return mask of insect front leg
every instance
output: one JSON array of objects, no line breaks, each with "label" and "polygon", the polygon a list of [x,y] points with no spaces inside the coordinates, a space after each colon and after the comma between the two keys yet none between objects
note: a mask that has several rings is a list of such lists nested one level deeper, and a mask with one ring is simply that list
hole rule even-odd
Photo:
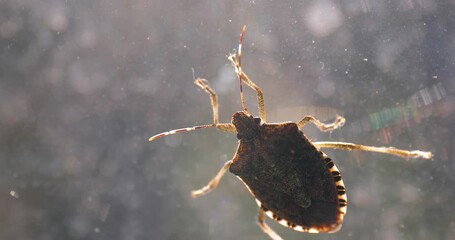
[{"label": "insect front leg", "polygon": [[213,179],[205,186],[200,189],[192,191],[191,194],[193,198],[196,198],[206,194],[215,188],[216,188],[219,182],[227,170],[231,166],[232,162],[232,160],[228,160],[224,165],[219,171]]},{"label": "insect front leg", "polygon": [[236,130],[233,124],[227,123],[219,123],[218,106],[218,98],[216,92],[210,87],[209,86],[206,79],[198,78],[193,82],[207,93],[209,94],[211,102],[213,113],[213,121],[217,128],[223,131],[234,133],[236,133]]},{"label": "insect front leg", "polygon": [[312,116],[310,115],[303,117],[297,124],[299,129],[303,127],[306,123],[310,122],[314,124],[320,131],[331,131],[336,129],[344,125],[345,121],[345,118],[342,117],[337,115],[337,116],[336,120],[332,123],[328,124],[325,124],[321,122]]},{"label": "insect front leg", "polygon": [[260,227],[263,231],[265,233],[273,240],[283,240],[279,235],[268,226],[265,222],[266,217],[265,212],[262,208],[259,209],[258,218],[258,223]]},{"label": "insect front leg", "polygon": [[218,110],[218,102],[217,95],[213,89],[208,86],[207,80],[201,78],[197,78],[194,83],[208,93],[210,97],[213,113],[213,118],[214,124],[209,124],[190,127],[171,130],[169,131],[157,134],[149,138],[149,141],[153,141],[159,138],[170,135],[192,131],[206,128],[217,127],[219,130],[236,134],[237,132],[235,126],[231,123],[219,123]]},{"label": "insect front leg", "polygon": [[229,55],[229,59],[233,64],[235,68],[238,78],[255,91],[256,91],[257,95],[258,103],[258,107],[259,117],[261,118],[261,122],[264,123],[266,122],[266,117],[264,101],[262,90],[253,82],[251,81],[247,75],[243,72],[235,55],[231,55],[230,57]]},{"label": "insect front leg", "polygon": [[432,159],[432,152],[426,152],[418,150],[410,151],[395,148],[391,147],[378,147],[361,145],[352,143],[340,142],[313,142],[314,145],[319,148],[328,148],[346,150],[348,151],[357,150],[382,153],[398,156],[404,158],[417,158]]},{"label": "insect front leg", "polygon": [[218,124],[219,123],[218,112],[218,99],[217,95],[213,89],[209,87],[206,79],[198,78],[194,81],[195,84],[201,88],[207,93],[211,96],[210,97],[213,113],[214,124]]}]

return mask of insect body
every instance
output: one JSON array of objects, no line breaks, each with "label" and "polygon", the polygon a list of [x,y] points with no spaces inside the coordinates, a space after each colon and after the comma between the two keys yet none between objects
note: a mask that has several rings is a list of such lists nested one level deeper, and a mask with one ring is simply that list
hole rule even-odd
[{"label": "insect body", "polygon": [[[258,223],[261,229],[272,239],[277,240],[282,239],[265,222],[265,215],[281,224],[297,231],[313,233],[327,232],[332,233],[339,230],[347,209],[347,201],[346,190],[340,173],[332,160],[318,149],[325,148],[348,150],[358,150],[383,153],[408,158],[421,158],[430,159],[433,155],[429,152],[417,151],[409,151],[388,147],[374,147],[342,142],[310,142],[300,130],[309,121],[322,131],[330,131],[341,127],[346,120],[338,115],[332,124],[325,124],[311,116],[305,116],[299,122],[267,123],[262,92],[260,88],[248,78],[241,68],[241,46],[245,30],[245,26],[240,36],[238,54],[231,54],[228,59],[233,63],[240,85],[240,93],[243,110],[234,114],[231,123],[219,123],[218,116],[218,102],[216,93],[209,87],[206,80],[200,78],[195,80],[195,84],[207,92],[210,96],[213,112],[214,123],[169,131],[152,136],[149,141],[172,134],[196,130],[204,128],[215,127],[220,130],[236,134],[240,142],[233,158],[225,163],[213,179],[204,187],[191,193],[193,197],[198,197],[207,193],[216,187],[218,183],[227,170],[238,176],[255,198],[259,206]],[[245,106],[242,88],[242,82],[256,91],[258,99],[259,117],[254,117],[250,114]]]},{"label": "insect body", "polygon": [[[270,217],[283,225],[299,231],[314,232],[332,232],[337,230],[340,225],[346,210],[347,201],[345,188],[339,172],[333,162],[312,144],[299,129],[296,123],[264,124],[260,125],[259,120],[238,111],[233,117],[233,123],[239,133],[240,143],[229,170],[241,179],[255,197],[261,210]],[[244,133],[247,129],[251,130],[246,134]]]}]

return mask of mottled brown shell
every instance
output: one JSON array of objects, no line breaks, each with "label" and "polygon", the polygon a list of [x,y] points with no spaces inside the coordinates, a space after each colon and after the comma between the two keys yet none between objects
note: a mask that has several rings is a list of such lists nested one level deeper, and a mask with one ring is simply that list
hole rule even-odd
[{"label": "mottled brown shell", "polygon": [[244,119],[243,113],[233,119],[234,125],[237,117],[242,122],[247,121],[252,124],[256,124],[260,127],[254,137],[245,138],[241,128],[236,128],[239,132],[239,145],[229,170],[240,178],[245,184],[256,199],[260,207],[265,210],[267,215],[281,224],[298,231],[315,233],[322,232],[335,232],[340,228],[343,217],[346,212],[346,193],[339,171],[331,160],[323,153],[317,149],[311,143],[299,129],[295,123],[264,124]]}]

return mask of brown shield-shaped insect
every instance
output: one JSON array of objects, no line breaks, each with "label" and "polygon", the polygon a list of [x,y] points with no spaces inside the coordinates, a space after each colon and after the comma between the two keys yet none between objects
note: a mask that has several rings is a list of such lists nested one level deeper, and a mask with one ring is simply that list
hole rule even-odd
[{"label": "brown shield-shaped insect", "polygon": [[[310,142],[300,129],[307,123],[311,122],[322,131],[330,131],[342,126],[346,122],[344,118],[337,116],[335,122],[328,124],[322,123],[312,116],[305,116],[299,122],[267,123],[262,90],[241,70],[241,49],[245,28],[244,26],[240,36],[238,54],[231,54],[228,58],[234,66],[240,85],[240,94],[243,110],[234,114],[231,123],[219,123],[217,95],[208,85],[206,80],[199,78],[195,80],[195,84],[207,92],[210,96],[213,112],[214,123],[169,131],[152,136],[149,141],[172,134],[186,132],[204,128],[216,127],[220,130],[236,134],[239,141],[237,150],[232,160],[227,161],[212,180],[204,187],[191,193],[193,197],[198,197],[207,193],[216,187],[227,169],[238,177],[245,185],[254,197],[259,206],[258,222],[261,229],[271,238],[275,240],[282,238],[265,223],[265,215],[285,226],[297,231],[313,233],[327,232],[332,233],[339,230],[347,209],[347,201],[346,190],[340,173],[332,160],[318,149],[325,148],[348,150],[358,150],[390,154],[405,158],[422,158],[429,159],[433,157],[430,152],[402,150],[390,147],[374,147],[342,142]],[[259,117],[253,117],[246,108],[243,96],[242,82],[257,92]]]}]

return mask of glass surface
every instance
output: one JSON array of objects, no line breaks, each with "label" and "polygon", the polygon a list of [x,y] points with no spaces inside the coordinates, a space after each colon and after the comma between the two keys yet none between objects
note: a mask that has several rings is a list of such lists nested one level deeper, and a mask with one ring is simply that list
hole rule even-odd
[{"label": "glass surface", "polygon": [[[253,197],[234,175],[227,173],[214,191],[197,199],[191,199],[190,191],[204,186],[236,151],[237,136],[211,129],[173,135],[148,143],[149,136],[168,130],[212,123],[212,113],[208,95],[193,84],[193,76],[206,78],[219,96],[221,122],[229,122],[233,113],[241,110],[238,81],[226,56],[237,48],[242,25],[247,26],[243,47],[242,69],[263,89],[268,122],[296,121],[310,113],[325,122],[332,121],[337,113],[348,120],[343,128],[324,134],[309,124],[302,129],[310,139],[320,141],[340,141],[434,152],[433,160],[407,159],[373,153],[326,150],[340,169],[347,189],[348,211],[341,230],[334,234],[311,234],[295,232],[268,220],[269,225],[286,239],[455,239],[455,160],[455,95],[455,1],[370,1],[168,1],[123,0],[79,1],[47,0],[34,1],[2,0],[0,4],[0,239],[267,239],[256,224],[257,207]],[[257,114],[256,94],[244,85],[246,104],[252,113]]]}]

